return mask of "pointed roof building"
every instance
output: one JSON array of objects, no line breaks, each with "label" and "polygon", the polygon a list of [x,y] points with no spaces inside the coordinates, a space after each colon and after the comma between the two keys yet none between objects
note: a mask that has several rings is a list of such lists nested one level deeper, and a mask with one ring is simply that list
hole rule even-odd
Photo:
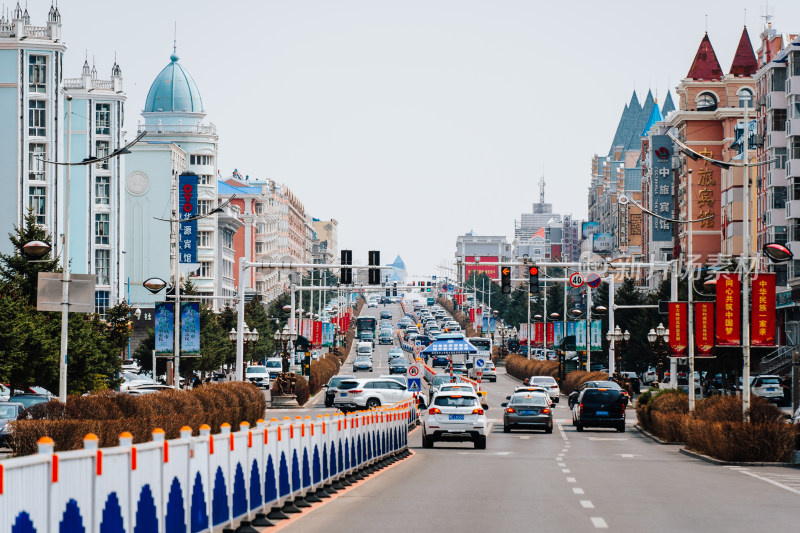
[{"label": "pointed roof building", "polygon": [[700,45],[686,78],[701,80],[719,80],[724,76],[721,67],[707,33],[706,33],[701,41]]},{"label": "pointed roof building", "polygon": [[639,151],[641,150],[641,139],[642,133],[647,123],[653,108],[657,107],[651,91],[649,90],[642,108],[635,121],[627,141],[625,149]]},{"label": "pointed roof building", "polygon": [[745,26],[741,35],[731,68],[729,73],[737,77],[752,77],[758,69],[758,64],[746,26]]},{"label": "pointed roof building", "polygon": [[664,103],[661,109],[661,113],[662,117],[666,117],[670,112],[676,109],[670,92],[669,90]]},{"label": "pointed roof building", "polygon": [[653,104],[652,109],[645,126],[641,133],[641,137],[647,136],[649,131],[655,123],[664,120],[658,106]]}]

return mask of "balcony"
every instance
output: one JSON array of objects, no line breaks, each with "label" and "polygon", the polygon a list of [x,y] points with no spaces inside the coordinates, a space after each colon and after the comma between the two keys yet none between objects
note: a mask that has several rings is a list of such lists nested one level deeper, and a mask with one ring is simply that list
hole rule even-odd
[{"label": "balcony", "polygon": [[786,167],[786,174],[787,178],[792,177],[796,177],[800,178],[800,157],[796,158],[788,159]]},{"label": "balcony", "polygon": [[780,109],[786,109],[786,93],[782,92],[772,91],[767,94],[766,102],[767,110]]},{"label": "balcony", "polygon": [[787,186],[788,182],[786,178],[786,170],[778,168],[772,168],[768,173],[769,175],[767,187],[783,186]]},{"label": "balcony", "polygon": [[787,120],[787,129],[786,136],[800,136],[800,118],[792,118]]},{"label": "balcony", "polygon": [[767,139],[767,148],[785,148],[787,144],[786,141],[786,136],[787,132],[783,131],[773,131],[768,134]]},{"label": "balcony", "polygon": [[787,220],[792,219],[800,219],[800,200],[790,200],[786,202],[785,211]]},{"label": "balcony", "polygon": [[765,212],[765,214],[769,215],[768,218],[767,226],[786,226],[786,216],[785,218],[786,208],[781,209],[779,208],[777,209],[770,209]]},{"label": "balcony", "polygon": [[[800,76],[794,75],[787,77],[786,86],[786,94],[800,94]],[[787,69],[787,74],[789,73],[789,69]]]}]

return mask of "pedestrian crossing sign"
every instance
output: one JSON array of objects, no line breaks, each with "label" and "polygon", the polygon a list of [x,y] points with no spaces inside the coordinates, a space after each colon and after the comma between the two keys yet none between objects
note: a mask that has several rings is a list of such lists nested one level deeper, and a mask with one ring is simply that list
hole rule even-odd
[{"label": "pedestrian crossing sign", "polygon": [[411,392],[421,392],[421,378],[409,378],[408,381],[408,390]]}]

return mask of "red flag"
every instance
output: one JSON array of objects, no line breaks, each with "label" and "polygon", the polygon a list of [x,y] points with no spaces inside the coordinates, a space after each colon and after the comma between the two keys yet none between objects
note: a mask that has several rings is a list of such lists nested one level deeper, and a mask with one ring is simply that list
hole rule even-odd
[{"label": "red flag", "polygon": [[675,356],[683,355],[687,347],[687,302],[669,302],[669,343]]},{"label": "red flag", "polygon": [[697,302],[694,304],[695,312],[694,320],[695,330],[695,345],[697,349],[697,356],[709,356],[714,346],[714,302]]},{"label": "red flag", "polygon": [[738,274],[733,273],[721,274],[716,283],[716,344],[722,346],[737,346],[741,344],[741,282]]},{"label": "red flag", "polygon": [[776,303],[775,290],[775,273],[758,273],[752,277],[751,340],[751,346],[772,346],[776,345],[775,330]]}]

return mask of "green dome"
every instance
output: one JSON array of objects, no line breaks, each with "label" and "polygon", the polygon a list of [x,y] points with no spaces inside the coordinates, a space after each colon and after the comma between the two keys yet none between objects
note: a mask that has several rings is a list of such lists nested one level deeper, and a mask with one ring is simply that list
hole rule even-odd
[{"label": "green dome", "polygon": [[171,61],[159,74],[152,84],[148,93],[145,105],[144,112],[187,113],[202,113],[203,109],[201,97],[196,84],[190,75],[178,62],[178,56],[173,53],[170,57]]}]

